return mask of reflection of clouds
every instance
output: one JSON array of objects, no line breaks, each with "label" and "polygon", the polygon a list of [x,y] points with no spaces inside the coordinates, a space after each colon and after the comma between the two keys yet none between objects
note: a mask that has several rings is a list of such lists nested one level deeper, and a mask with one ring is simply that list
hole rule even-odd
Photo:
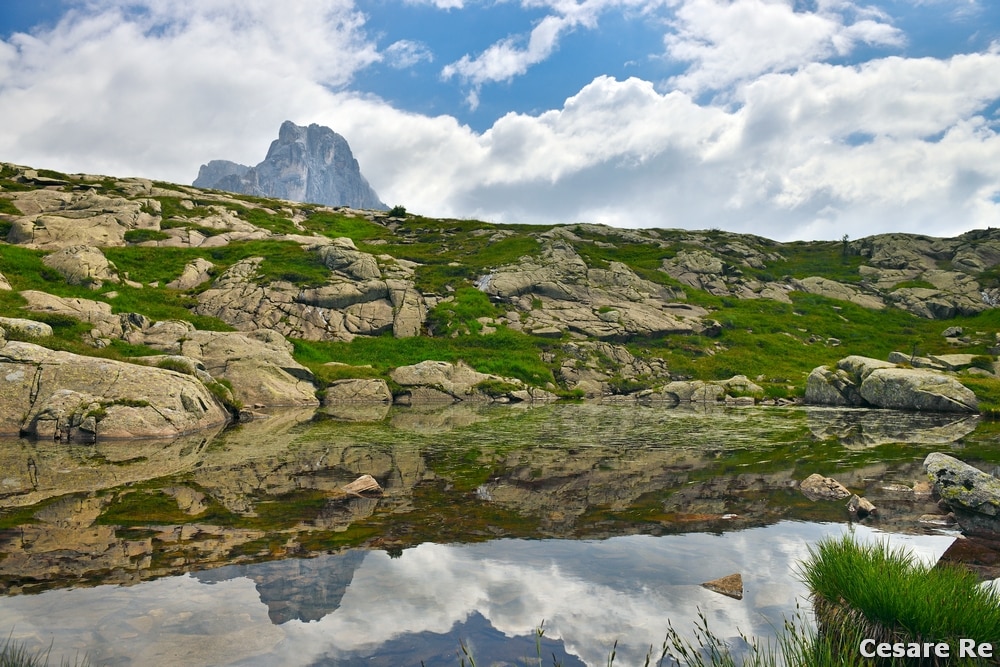
[{"label": "reflection of clouds", "polygon": [[[592,542],[504,540],[481,545],[451,546],[428,544],[407,551],[396,561],[379,552],[370,553],[356,573],[338,609],[314,625],[294,622],[285,625],[289,640],[280,661],[292,665],[306,645],[313,647],[314,655],[363,652],[405,634],[425,632],[444,634],[477,611],[506,636],[530,635],[544,619],[547,637],[564,640],[567,652],[591,664],[605,664],[611,645],[618,639],[616,665],[641,664],[649,645],[660,646],[669,621],[683,632],[693,626],[701,609],[716,632],[727,638],[740,632],[771,636],[806,591],[793,575],[798,563],[809,555],[807,546],[827,535],[841,535],[843,524],[786,524],[720,535],[696,534],[662,537],[634,536]],[[736,571],[743,573],[747,591],[744,601],[731,600],[700,587],[701,582]],[[938,558],[952,538],[891,535],[892,543],[903,542],[922,558]],[[860,526],[856,532],[860,540],[873,539],[879,534]]]},{"label": "reflection of clouds", "polygon": [[[808,555],[807,546],[826,536],[843,534],[844,524],[787,523],[719,535],[697,533],[662,537],[630,536],[595,542],[501,540],[477,545],[421,545],[392,560],[384,552],[369,552],[356,570],[338,607],[319,621],[272,625],[251,581],[242,577],[206,585],[187,575],[127,587],[102,587],[0,599],[0,629],[15,627],[14,639],[28,638],[43,646],[53,641],[52,658],[86,649],[96,663],[129,655],[135,664],[258,664],[309,665],[324,656],[356,659],[377,653],[381,644],[404,637],[419,645],[423,633],[445,635],[477,613],[506,636],[530,635],[544,619],[546,636],[564,641],[567,652],[592,665],[605,664],[612,644],[618,639],[616,665],[641,664],[649,645],[660,646],[669,621],[683,633],[690,631],[701,609],[718,635],[733,638],[738,630],[755,635],[772,635],[806,591],[793,575],[798,563]],[[922,559],[936,560],[952,541],[951,537],[890,535],[891,543],[904,545]],[[740,602],[708,591],[699,583],[734,572],[743,573],[747,596]],[[869,528],[857,527],[855,533],[862,541],[883,537]],[[343,556],[321,557],[313,569],[322,570],[322,560]]]}]

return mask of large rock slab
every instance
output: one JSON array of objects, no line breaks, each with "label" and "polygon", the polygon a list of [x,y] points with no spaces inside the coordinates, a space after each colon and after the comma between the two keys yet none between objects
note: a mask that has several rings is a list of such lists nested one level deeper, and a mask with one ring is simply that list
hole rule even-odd
[{"label": "large rock slab", "polygon": [[590,268],[569,242],[551,236],[545,239],[541,256],[523,257],[518,263],[500,268],[479,278],[475,284],[479,289],[497,300],[512,304],[522,315],[514,327],[538,334],[569,332],[594,338],[607,339],[699,332],[704,328],[699,319],[708,312],[694,307],[674,309],[675,302],[684,298],[682,293],[641,278],[623,263],[609,262],[607,268]]},{"label": "large rock slab", "polygon": [[84,245],[73,245],[44,256],[42,263],[63,275],[67,282],[74,285],[88,285],[95,289],[99,288],[105,281],[115,283],[121,282],[116,267],[110,262],[98,248]]},{"label": "large rock slab", "polygon": [[935,490],[954,512],[964,530],[971,534],[1000,535],[1000,480],[947,454],[933,452],[925,458],[924,467],[933,482]]},{"label": "large rock slab", "polygon": [[283,335],[310,340],[350,341],[356,336],[379,335],[390,330],[399,338],[419,335],[426,317],[426,304],[423,296],[409,279],[381,277],[383,273],[375,257],[353,249],[346,239],[342,243],[316,248],[331,269],[330,278],[326,284],[317,287],[301,288],[286,282],[260,283],[258,270],[263,258],[255,257],[237,262],[216,279],[210,288],[199,295],[198,313],[219,318],[241,331],[271,329]]},{"label": "large rock slab", "polygon": [[411,403],[430,402],[445,400],[449,401],[464,400],[490,400],[494,398],[488,393],[480,390],[476,385],[488,381],[499,383],[513,387],[512,391],[524,390],[524,384],[519,380],[479,372],[462,362],[452,363],[441,361],[427,360],[414,365],[398,367],[390,373],[391,379],[398,384],[409,389]]},{"label": "large rock slab", "polygon": [[393,398],[392,393],[385,381],[381,379],[344,379],[333,382],[328,386],[323,395],[322,405],[327,406],[345,402],[386,403],[391,403]]},{"label": "large rock slab", "polygon": [[213,379],[230,382],[234,399],[244,404],[267,406],[318,405],[310,371],[293,359],[291,344],[279,333],[265,329],[247,332],[215,332],[198,330],[190,323],[176,320],[153,322],[143,316],[132,313],[113,314],[107,303],[84,299],[59,297],[36,291],[26,291],[21,294],[27,299],[31,310],[68,315],[92,324],[91,338],[98,344],[109,339],[121,339],[133,344],[142,344],[170,355],[182,355],[200,361]]},{"label": "large rock slab", "polygon": [[229,420],[228,414],[201,382],[192,377],[167,370],[55,351],[29,343],[8,341],[0,349],[0,434],[22,434],[39,437],[92,440],[99,438],[168,437],[223,425]]},{"label": "large rock slab", "polygon": [[849,356],[839,361],[835,370],[820,366],[812,371],[807,379],[805,397],[806,403],[816,405],[871,407],[895,409],[952,412],[978,412],[978,403],[974,393],[950,375],[925,369],[901,368],[892,363],[861,356]]},{"label": "large rock slab", "polygon": [[952,377],[932,371],[920,369],[886,368],[874,371],[864,380],[860,388],[861,395],[872,406],[884,408],[949,412],[978,412],[978,402],[974,393]]},{"label": "large rock slab", "polygon": [[143,340],[146,345],[171,354],[177,354],[200,360],[213,378],[226,380],[231,384],[234,398],[245,405],[274,406],[318,406],[312,373],[292,358],[291,345],[278,333],[265,330],[250,332],[217,332],[197,330],[187,322],[175,321],[156,322],[144,331]]}]

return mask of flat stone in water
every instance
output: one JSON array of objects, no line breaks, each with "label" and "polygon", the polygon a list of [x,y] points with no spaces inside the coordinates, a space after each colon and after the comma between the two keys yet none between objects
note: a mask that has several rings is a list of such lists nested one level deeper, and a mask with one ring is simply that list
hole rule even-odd
[{"label": "flat stone in water", "polygon": [[741,574],[735,573],[730,575],[703,583],[702,586],[708,589],[738,600],[743,599],[743,584]]}]

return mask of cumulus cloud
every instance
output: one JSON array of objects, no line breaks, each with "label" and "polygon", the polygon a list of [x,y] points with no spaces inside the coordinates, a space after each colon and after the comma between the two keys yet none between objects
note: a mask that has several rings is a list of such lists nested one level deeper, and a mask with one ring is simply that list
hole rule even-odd
[{"label": "cumulus cloud", "polygon": [[[872,10],[857,10],[848,2],[819,2],[817,11],[797,11],[793,0],[683,0],[677,9],[671,32],[664,38],[668,56],[691,64],[690,70],[670,80],[672,85],[687,91],[719,90],[768,72],[792,70],[809,63],[848,54],[860,43],[879,46],[900,46],[903,41],[902,33],[888,23],[883,15]],[[857,22],[848,22],[848,14],[859,14]]]},{"label": "cumulus cloud", "polygon": [[364,38],[362,18],[349,3],[338,0],[282,6],[264,0],[188,2],[91,2],[82,10],[69,12],[52,30],[31,35],[16,34],[5,44],[0,55],[0,114],[6,121],[0,139],[0,153],[11,159],[58,168],[146,175],[188,181],[200,162],[219,156],[255,161],[283,119],[311,113],[317,96],[348,84],[355,72],[379,58],[374,47]]},{"label": "cumulus cloud", "polygon": [[[693,0],[677,3],[678,15],[699,3],[731,22],[730,12],[758,5],[776,13],[774,41],[792,41],[782,57],[746,66],[736,74],[713,65],[732,36],[706,42],[686,74],[689,87],[660,88],[648,81],[597,76],[559,107],[538,113],[508,113],[480,133],[449,115],[429,116],[407,112],[351,90],[351,83],[369,63],[429,57],[416,42],[397,42],[380,55],[364,31],[363,17],[347,1],[333,0],[278,12],[267,2],[191,2],[185,3],[98,3],[68,15],[54,28],[0,42],[0,157],[39,167],[191,182],[200,164],[219,157],[256,164],[283,120],[327,125],[347,137],[366,176],[383,199],[431,216],[477,217],[498,222],[596,222],[629,227],[722,228],[784,239],[857,237],[881,231],[915,230],[940,235],[1000,224],[1000,140],[991,110],[1000,98],[1000,48],[943,59],[890,56],[853,65],[806,61],[837,51],[834,38],[889,24],[877,13],[832,0],[816,3],[812,13],[795,12],[787,2]],[[586,25],[610,5],[569,2],[551,15]],[[539,31],[538,54],[557,42],[563,23]],[[700,90],[729,80],[724,101],[706,101]],[[482,66],[495,75],[518,70],[516,56],[508,65]],[[764,40],[763,29],[748,29],[747,50]],[[789,34],[797,31],[810,37],[797,42]]]},{"label": "cumulus cloud", "polygon": [[[421,165],[393,159],[383,146],[364,155],[387,182],[375,186],[413,209],[444,215],[470,215],[503,222],[597,222],[630,227],[719,227],[779,238],[835,238],[904,229],[943,234],[1000,223],[996,197],[1000,190],[1000,141],[992,120],[981,115],[1000,95],[1000,81],[990,74],[1000,68],[1000,53],[957,55],[949,60],[888,58],[857,66],[815,64],[790,73],[765,75],[739,89],[733,108],[700,103],[682,91],[658,92],[650,82],[598,77],[558,109],[535,115],[509,113],[480,135],[445,118],[410,117],[385,108],[347,114],[346,122],[367,147],[379,144],[378,127],[395,126],[404,151],[423,156]],[[388,117],[377,125],[356,123],[349,117],[370,118],[381,113]],[[356,99],[350,104],[364,106],[372,102]]]}]

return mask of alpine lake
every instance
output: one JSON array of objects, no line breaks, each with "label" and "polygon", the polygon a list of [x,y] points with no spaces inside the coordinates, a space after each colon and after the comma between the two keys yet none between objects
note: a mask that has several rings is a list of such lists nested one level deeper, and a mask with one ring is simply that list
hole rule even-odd
[{"label": "alpine lake", "polygon": [[[1000,424],[969,416],[803,407],[693,408],[611,403],[415,406],[346,405],[332,411],[274,410],[270,418],[168,441],[111,441],[88,444],[0,439],[0,634],[50,659],[101,665],[460,665],[470,653],[480,665],[534,664],[605,665],[616,642],[614,665],[641,665],[651,646],[659,650],[670,624],[684,636],[703,616],[713,632],[740,648],[740,636],[773,637],[797,613],[810,622],[808,593],[798,576],[799,566],[819,540],[851,531],[861,540],[888,540],[933,563],[950,547],[958,532],[920,516],[941,513],[931,497],[912,488],[926,478],[921,462],[932,450],[945,452],[988,471],[1000,464]],[[797,485],[812,472],[832,477],[877,505],[878,515],[852,524],[844,501],[808,501]],[[715,593],[700,584],[735,573],[743,575],[742,600]],[[368,473],[384,488],[381,494],[348,494],[342,487]]]}]

